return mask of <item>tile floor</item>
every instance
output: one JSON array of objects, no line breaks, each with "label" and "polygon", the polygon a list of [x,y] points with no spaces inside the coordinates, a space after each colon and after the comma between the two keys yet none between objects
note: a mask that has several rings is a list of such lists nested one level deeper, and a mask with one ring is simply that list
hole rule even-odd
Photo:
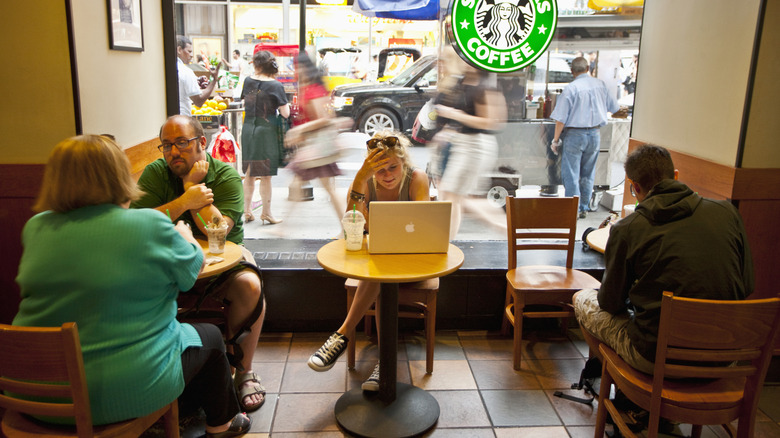
[{"label": "tile floor", "polygon": [[[593,437],[597,402],[590,406],[553,396],[556,390],[582,397],[584,392],[569,389],[577,379],[587,357],[587,346],[576,329],[563,336],[559,330],[525,330],[522,371],[512,371],[512,340],[497,333],[480,331],[438,331],[436,338],[434,373],[425,375],[425,340],[422,332],[404,332],[399,335],[398,362],[398,380],[423,388],[436,398],[441,408],[441,414],[437,424],[424,437],[496,437]],[[253,423],[249,437],[340,437],[351,436],[339,429],[334,416],[334,405],[343,392],[359,386],[370,373],[378,359],[378,347],[360,331],[358,335],[356,370],[347,370],[345,355],[330,371],[319,373],[312,370],[306,364],[307,359],[324,341],[329,333],[318,333],[267,333],[262,336],[254,357],[254,366],[268,392],[265,406],[251,415]],[[766,385],[757,418],[756,437],[780,437],[780,386]],[[720,427],[705,427],[703,437],[727,437]],[[202,425],[186,428],[183,437],[190,437],[202,434]],[[681,425],[672,436],[684,436],[690,434],[690,425]]]}]

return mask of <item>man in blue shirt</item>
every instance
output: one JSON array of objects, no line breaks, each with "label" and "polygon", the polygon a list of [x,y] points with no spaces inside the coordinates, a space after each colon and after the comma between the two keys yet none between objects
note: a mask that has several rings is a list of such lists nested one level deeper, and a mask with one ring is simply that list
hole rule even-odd
[{"label": "man in blue shirt", "polygon": [[[587,74],[589,70],[588,61],[581,56],[572,60],[571,69],[574,79],[565,89],[557,100],[555,108],[550,116],[556,123],[551,149],[557,155],[562,149],[561,172],[566,196],[579,196],[579,218],[585,218],[589,209],[589,203],[593,189],[596,163],[600,147],[600,127],[607,123],[607,112],[613,113],[620,109],[616,100],[608,90],[604,82]],[[560,139],[565,132],[565,145]]]}]

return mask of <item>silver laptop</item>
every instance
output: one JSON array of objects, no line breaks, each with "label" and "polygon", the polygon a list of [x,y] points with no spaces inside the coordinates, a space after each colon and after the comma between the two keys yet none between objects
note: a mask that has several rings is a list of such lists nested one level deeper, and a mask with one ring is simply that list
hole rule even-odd
[{"label": "silver laptop", "polygon": [[447,253],[449,245],[451,202],[443,201],[374,201],[370,204],[368,248],[370,254],[414,253]]}]

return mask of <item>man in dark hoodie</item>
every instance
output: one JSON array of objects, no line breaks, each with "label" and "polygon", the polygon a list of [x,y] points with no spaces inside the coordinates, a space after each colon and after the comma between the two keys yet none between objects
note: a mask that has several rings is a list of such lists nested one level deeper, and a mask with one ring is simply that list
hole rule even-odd
[{"label": "man in dark hoodie", "polygon": [[625,163],[626,176],[639,203],[635,212],[614,224],[611,228],[605,252],[606,270],[599,290],[581,290],[573,298],[576,315],[590,347],[596,352],[599,340],[610,346],[628,363],[642,372],[652,374],[657,338],[662,291],[671,291],[677,296],[705,299],[726,300],[744,299],[753,292],[754,282],[752,261],[744,227],[736,208],[729,202],[702,198],[683,183],[677,181],[677,171],[667,150],[659,146],[645,145],[630,154]]}]

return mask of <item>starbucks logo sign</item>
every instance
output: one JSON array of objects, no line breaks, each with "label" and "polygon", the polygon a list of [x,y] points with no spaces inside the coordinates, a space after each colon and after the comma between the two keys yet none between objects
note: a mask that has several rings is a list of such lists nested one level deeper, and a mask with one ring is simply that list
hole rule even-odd
[{"label": "starbucks logo sign", "polygon": [[453,46],[460,56],[475,67],[492,72],[501,73],[516,71],[532,63],[546,50],[552,39],[557,23],[557,5],[555,0],[451,0],[447,26]]}]

